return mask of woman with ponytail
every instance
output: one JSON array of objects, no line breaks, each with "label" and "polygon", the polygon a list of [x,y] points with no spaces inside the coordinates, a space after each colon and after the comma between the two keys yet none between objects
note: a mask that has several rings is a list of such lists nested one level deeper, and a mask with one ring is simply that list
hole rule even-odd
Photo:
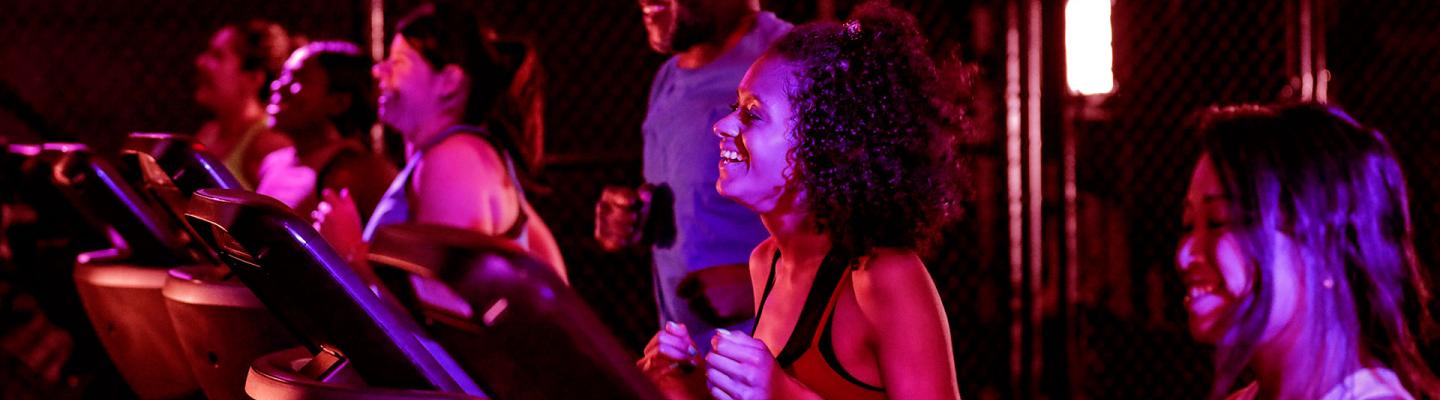
[{"label": "woman with ponytail", "polygon": [[365,243],[381,225],[412,222],[457,226],[509,239],[550,265],[562,281],[567,279],[565,266],[551,231],[527,201],[522,184],[529,158],[523,155],[515,137],[530,136],[523,129],[539,129],[539,124],[511,121],[506,117],[531,115],[527,110],[534,102],[514,106],[518,93],[535,93],[514,89],[517,82],[535,84],[540,81],[527,77],[538,69],[523,67],[532,53],[498,45],[492,34],[481,26],[474,14],[444,2],[423,5],[398,23],[387,59],[377,64],[373,72],[380,86],[379,119],[402,133],[410,153],[405,168],[397,175],[362,230],[353,201],[345,192],[324,191],[322,204],[315,215],[321,234],[367,276]]}]

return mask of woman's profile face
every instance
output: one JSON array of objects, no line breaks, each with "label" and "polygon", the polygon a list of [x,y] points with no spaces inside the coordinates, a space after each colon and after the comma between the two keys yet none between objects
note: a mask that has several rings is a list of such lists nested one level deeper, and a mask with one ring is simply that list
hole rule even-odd
[{"label": "woman's profile face", "polygon": [[1194,338],[1205,343],[1216,343],[1228,329],[1224,324],[1249,291],[1251,278],[1247,260],[1231,230],[1230,199],[1222,186],[1208,155],[1202,157],[1194,169],[1185,200],[1183,219],[1184,229],[1177,256],[1178,269],[1186,289],[1184,304],[1188,313],[1189,329]]},{"label": "woman's profile face", "polygon": [[[1198,342],[1217,344],[1232,327],[1230,322],[1239,305],[1250,298],[1257,268],[1243,249],[1234,232],[1237,216],[1230,215],[1232,200],[1224,187],[1209,155],[1204,155],[1195,166],[1184,203],[1184,231],[1177,254],[1177,267],[1187,292],[1184,302],[1188,315],[1190,333]],[[1276,246],[1271,251],[1274,259],[1263,273],[1269,274],[1273,293],[1269,320],[1261,337],[1246,340],[1265,341],[1275,337],[1298,310],[1297,300],[1300,288],[1297,277],[1298,258],[1288,237],[1276,231],[1270,241]]]},{"label": "woman's profile face", "polygon": [[794,80],[795,68],[784,60],[767,55],[756,61],[740,82],[735,110],[714,124],[714,131],[720,138],[719,176],[715,188],[722,195],[761,213],[773,210],[792,187],[789,183],[792,167],[788,152],[796,145],[791,133],[794,129],[793,113],[787,90]]},{"label": "woman's profile face", "polygon": [[242,103],[247,97],[256,96],[257,88],[248,81],[256,79],[253,75],[258,72],[247,72],[242,69],[241,59],[235,50],[236,32],[231,27],[218,31],[210,40],[208,48],[194,60],[197,69],[195,98],[198,103],[212,110],[235,106]]},{"label": "woman's profile face", "polygon": [[400,35],[396,35],[391,44],[388,58],[376,64],[372,71],[379,83],[378,115],[382,122],[398,130],[409,139],[418,129],[424,119],[438,112],[437,98],[439,91],[435,90],[437,73],[421,54],[416,50]]},{"label": "woman's profile face", "polygon": [[274,129],[288,133],[313,130],[316,125],[329,123],[329,117],[342,110],[335,110],[341,105],[336,103],[328,91],[329,83],[327,73],[313,61],[308,50],[302,49],[296,51],[287,61],[279,77],[271,86],[271,96],[267,111],[273,118]]}]

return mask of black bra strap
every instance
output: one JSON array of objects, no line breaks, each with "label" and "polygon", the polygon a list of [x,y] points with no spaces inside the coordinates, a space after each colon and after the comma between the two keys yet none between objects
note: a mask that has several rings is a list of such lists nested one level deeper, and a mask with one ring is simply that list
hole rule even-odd
[{"label": "black bra strap", "polygon": [[777,358],[777,363],[783,368],[788,368],[810,348],[831,297],[848,267],[848,263],[838,258],[831,252],[825,256],[817,272],[803,306],[802,312],[783,349]]},{"label": "black bra strap", "polygon": [[762,297],[752,323],[751,333],[755,332],[759,322],[769,295],[773,287],[776,273],[776,266],[780,257],[780,253],[777,249],[773,257],[771,267],[764,290],[763,291]]},{"label": "black bra strap", "polygon": [[[838,303],[837,306],[830,309],[826,319],[825,325],[819,340],[818,348],[823,358],[830,368],[847,381],[860,387],[871,391],[880,392],[885,392],[884,388],[877,387],[864,382],[851,374],[841,364],[836,354],[833,346],[832,329],[834,322],[834,318],[835,310],[838,309]],[[836,296],[840,295],[837,290]]]}]

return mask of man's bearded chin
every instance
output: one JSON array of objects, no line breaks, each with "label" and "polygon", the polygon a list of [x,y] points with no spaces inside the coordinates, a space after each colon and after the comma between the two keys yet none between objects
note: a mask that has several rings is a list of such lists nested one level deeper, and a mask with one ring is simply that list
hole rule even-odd
[{"label": "man's bearded chin", "polygon": [[658,33],[648,36],[647,39],[652,50],[660,54],[674,54],[675,51],[672,45],[673,41],[673,26],[670,31]]},{"label": "man's bearded chin", "polygon": [[695,1],[678,0],[673,12],[671,35],[669,42],[670,48],[673,52],[684,52],[695,46],[709,42],[715,39],[719,18],[715,15],[699,15],[696,10],[707,13],[714,13],[709,4],[697,5]]}]

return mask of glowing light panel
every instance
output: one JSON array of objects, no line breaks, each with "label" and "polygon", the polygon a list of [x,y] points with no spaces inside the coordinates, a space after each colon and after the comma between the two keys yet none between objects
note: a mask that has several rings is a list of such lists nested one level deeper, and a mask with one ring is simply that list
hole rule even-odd
[{"label": "glowing light panel", "polygon": [[1065,35],[1067,80],[1070,90],[1085,95],[1108,93],[1114,89],[1111,13],[1111,0],[1069,0],[1066,5],[1065,14]]}]

